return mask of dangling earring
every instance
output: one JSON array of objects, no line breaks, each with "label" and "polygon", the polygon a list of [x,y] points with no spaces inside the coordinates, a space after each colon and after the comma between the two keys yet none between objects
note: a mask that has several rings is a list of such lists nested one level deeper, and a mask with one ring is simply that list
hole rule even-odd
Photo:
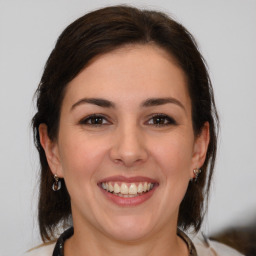
[{"label": "dangling earring", "polygon": [[56,191],[60,190],[61,186],[61,182],[58,177],[56,173],[54,176],[54,180],[55,180],[52,186],[52,190],[55,191]]},{"label": "dangling earring", "polygon": [[196,167],[193,171],[194,175],[193,181],[196,182],[200,173],[201,173],[201,169],[197,168]]}]

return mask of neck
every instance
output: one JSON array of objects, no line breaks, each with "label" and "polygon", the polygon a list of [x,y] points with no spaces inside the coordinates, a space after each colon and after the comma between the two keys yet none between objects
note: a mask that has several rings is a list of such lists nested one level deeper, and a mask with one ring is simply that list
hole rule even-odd
[{"label": "neck", "polygon": [[82,226],[80,225],[76,226],[74,222],[74,235],[64,243],[64,256],[80,256],[84,255],[91,256],[102,256],[106,255],[117,256],[121,255],[124,256],[154,256],[158,255],[165,256],[186,256],[189,254],[188,251],[187,246],[181,238],[177,236],[176,231],[176,227],[172,228],[168,226],[167,228],[161,229],[161,231],[140,239],[132,241],[126,241],[108,236],[97,230],[93,230],[85,228],[78,228]]}]

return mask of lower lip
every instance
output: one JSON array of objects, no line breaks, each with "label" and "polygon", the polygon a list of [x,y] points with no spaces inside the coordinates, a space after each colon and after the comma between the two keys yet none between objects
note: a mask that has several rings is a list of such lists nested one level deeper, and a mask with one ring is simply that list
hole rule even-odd
[{"label": "lower lip", "polygon": [[157,185],[154,185],[154,186],[151,190],[147,192],[134,197],[127,197],[129,198],[120,197],[107,191],[100,187],[103,193],[107,198],[109,200],[116,204],[116,205],[126,207],[136,206],[141,204],[151,198],[156,189]]}]

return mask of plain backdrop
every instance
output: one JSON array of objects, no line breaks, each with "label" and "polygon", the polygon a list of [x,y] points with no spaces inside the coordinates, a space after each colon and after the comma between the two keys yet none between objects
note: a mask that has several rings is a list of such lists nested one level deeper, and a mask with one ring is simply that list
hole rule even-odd
[{"label": "plain backdrop", "polygon": [[40,80],[45,62],[51,51],[58,36],[67,25],[80,16],[91,10],[111,4],[132,4],[138,7],[150,8],[167,12],[188,28],[198,41],[200,49],[207,61],[215,92],[216,101],[220,116],[221,126],[218,155],[215,175],[210,199],[209,212],[205,220],[203,229],[206,234],[211,234],[222,230],[227,227],[248,224],[254,220],[256,213],[256,109],[256,1],[252,0],[176,0],[113,1],[101,0],[90,1],[86,0],[42,0],[36,1],[22,0],[0,0],[0,127],[0,162],[1,166],[0,179],[0,200],[1,204],[0,219],[0,256],[19,256],[26,250],[40,243],[36,217],[38,181],[38,157],[33,145],[32,134],[30,122],[34,112],[33,94]]}]

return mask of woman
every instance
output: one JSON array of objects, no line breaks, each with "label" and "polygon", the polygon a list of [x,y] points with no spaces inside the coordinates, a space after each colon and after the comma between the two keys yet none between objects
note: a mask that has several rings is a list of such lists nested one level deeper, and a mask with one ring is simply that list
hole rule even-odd
[{"label": "woman", "polygon": [[[190,33],[181,25],[159,12],[139,10],[135,8],[122,6],[114,6],[92,12],[80,18],[66,28],[59,38],[47,62],[37,93],[37,104],[38,110],[33,119],[35,142],[40,155],[41,167],[41,177],[39,207],[39,223],[41,236],[45,244],[37,249],[32,250],[28,255],[176,255],[214,255],[222,250],[238,255],[231,249],[206,240],[195,239],[193,243],[182,231],[190,228],[199,231],[204,215],[216,154],[216,133],[218,121],[211,84],[204,62]],[[67,229],[58,239],[58,230]]]}]

